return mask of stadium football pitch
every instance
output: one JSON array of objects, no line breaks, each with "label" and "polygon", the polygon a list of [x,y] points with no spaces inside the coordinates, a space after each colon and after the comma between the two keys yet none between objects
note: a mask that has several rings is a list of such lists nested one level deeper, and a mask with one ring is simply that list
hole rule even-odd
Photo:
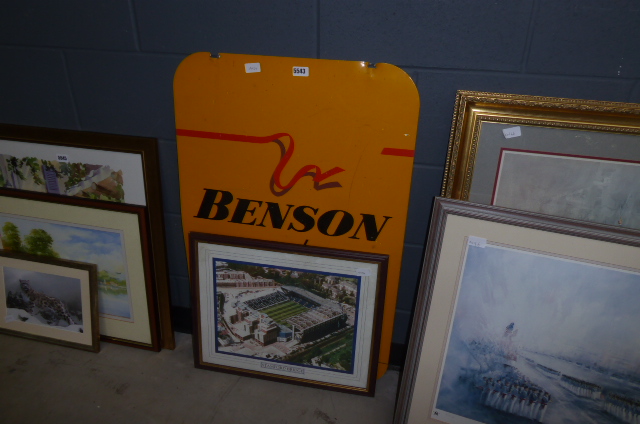
[{"label": "stadium football pitch", "polygon": [[274,306],[263,309],[258,312],[268,315],[272,319],[279,324],[284,324],[286,319],[295,315],[297,315],[308,310],[309,309],[293,301],[286,301],[288,302],[281,303]]}]

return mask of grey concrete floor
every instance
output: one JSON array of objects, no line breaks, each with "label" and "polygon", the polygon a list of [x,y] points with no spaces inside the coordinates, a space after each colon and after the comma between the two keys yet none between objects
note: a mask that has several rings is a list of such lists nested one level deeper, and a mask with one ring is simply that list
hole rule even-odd
[{"label": "grey concrete floor", "polygon": [[217,423],[252,423],[337,424],[362,423],[371,424],[392,422],[395,397],[399,376],[397,371],[389,371],[377,382],[375,398],[304,387],[194,368],[190,334],[177,333],[177,347],[175,351],[150,352],[103,342],[98,354],[0,334],[0,422],[16,424],[23,423],[86,423],[90,424],[113,423],[125,424],[164,423]]}]

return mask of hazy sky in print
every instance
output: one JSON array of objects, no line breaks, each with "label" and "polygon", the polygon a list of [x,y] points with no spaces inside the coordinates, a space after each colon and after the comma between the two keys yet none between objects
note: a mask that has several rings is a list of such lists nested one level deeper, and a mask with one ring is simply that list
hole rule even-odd
[{"label": "hazy sky in print", "polygon": [[45,273],[36,272],[28,270],[4,266],[3,269],[5,285],[5,292],[20,292],[19,280],[28,280],[31,287],[35,290],[42,292],[47,295],[55,297],[68,303],[70,302],[81,303],[81,289],[80,280],[76,278]]},{"label": "hazy sky in print", "polygon": [[54,239],[53,249],[59,253],[61,258],[97,264],[99,270],[105,270],[121,278],[125,279],[126,265],[123,247],[122,234],[118,231],[80,227],[73,225],[52,223],[33,219],[27,219],[7,214],[0,213],[0,232],[3,225],[8,221],[18,226],[23,241],[32,229],[42,229],[48,232]]},{"label": "hazy sky in print", "polygon": [[503,151],[494,204],[501,206],[594,222],[640,229],[640,183],[640,163],[601,160],[525,152]]},{"label": "hazy sky in print", "polygon": [[454,331],[463,339],[470,339],[485,335],[500,337],[509,323],[514,322],[518,332],[517,340],[526,348],[560,354],[570,354],[583,351],[604,357],[612,354],[621,359],[640,361],[640,278],[639,274],[580,262],[488,245],[484,248],[469,247],[454,320]]}]

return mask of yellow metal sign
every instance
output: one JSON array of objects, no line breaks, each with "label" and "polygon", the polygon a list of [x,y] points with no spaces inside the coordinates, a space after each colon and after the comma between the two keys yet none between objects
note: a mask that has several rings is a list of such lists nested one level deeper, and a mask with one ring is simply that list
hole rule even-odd
[{"label": "yellow metal sign", "polygon": [[362,62],[225,54],[212,58],[209,53],[196,53],[186,58],[177,70],[174,86],[182,213],[184,233],[201,232],[307,245],[386,254],[390,256],[386,293],[378,375],[387,370],[400,272],[419,109],[419,97],[414,83],[406,73],[394,65],[380,64],[374,67]]}]

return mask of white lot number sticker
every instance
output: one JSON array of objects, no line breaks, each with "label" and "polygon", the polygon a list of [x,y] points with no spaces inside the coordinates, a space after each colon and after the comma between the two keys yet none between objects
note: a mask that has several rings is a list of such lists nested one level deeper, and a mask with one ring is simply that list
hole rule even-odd
[{"label": "white lot number sticker", "polygon": [[261,68],[260,63],[245,63],[245,72],[248,73],[257,73],[261,72]]},{"label": "white lot number sticker", "polygon": [[70,161],[69,156],[65,154],[58,154],[57,153],[56,158],[58,162],[69,163]]},{"label": "white lot number sticker", "polygon": [[486,247],[487,241],[485,238],[482,238],[474,236],[469,236],[468,240],[468,244],[475,247],[484,248]]},{"label": "white lot number sticker", "polygon": [[356,271],[356,275],[361,276],[371,276],[371,270],[367,268],[357,268]]},{"label": "white lot number sticker", "polygon": [[302,76],[306,77],[309,76],[309,68],[307,67],[295,67],[294,65],[293,70],[293,76]]},{"label": "white lot number sticker", "polygon": [[518,125],[517,127],[506,128],[502,130],[505,138],[507,139],[512,138],[518,137],[522,136],[521,129]]}]

